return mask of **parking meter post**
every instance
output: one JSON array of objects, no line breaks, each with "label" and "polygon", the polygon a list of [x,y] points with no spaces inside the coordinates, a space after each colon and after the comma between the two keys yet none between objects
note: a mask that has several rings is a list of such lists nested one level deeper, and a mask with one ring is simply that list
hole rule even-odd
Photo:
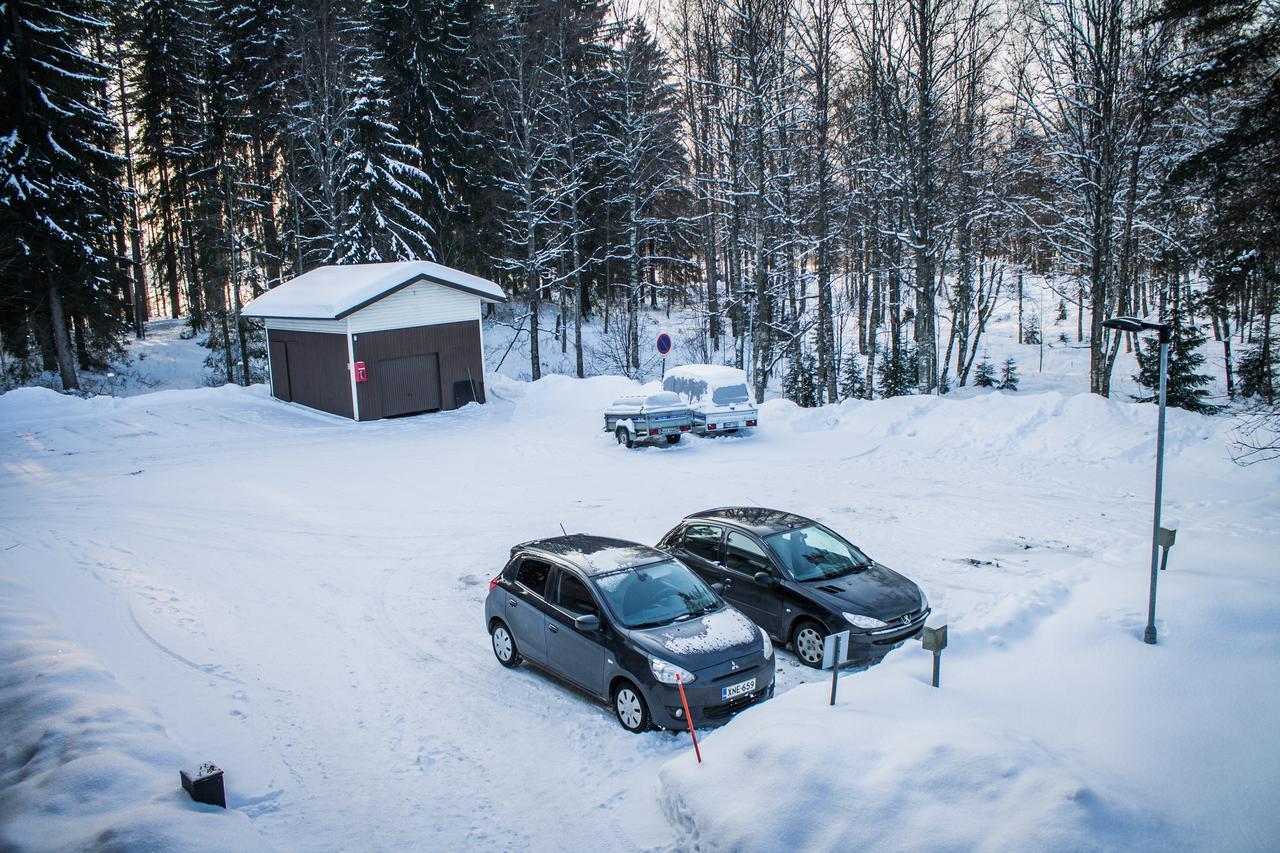
[{"label": "parking meter post", "polygon": [[679,675],[677,675],[677,685],[680,696],[685,718],[690,732],[698,764],[702,763],[701,762],[700,750],[697,739],[693,720],[690,712],[682,682]]},{"label": "parking meter post", "polygon": [[841,654],[841,643],[842,637],[837,635],[835,639],[835,649],[834,660],[832,670],[832,682],[830,700],[830,705],[834,706],[836,702],[838,678],[838,673],[840,668]]},{"label": "parking meter post", "polygon": [[944,625],[936,628],[924,627],[921,632],[920,639],[924,650],[932,652],[933,658],[932,686],[936,688],[940,686],[940,657],[942,650],[946,648],[948,640],[948,627]]}]

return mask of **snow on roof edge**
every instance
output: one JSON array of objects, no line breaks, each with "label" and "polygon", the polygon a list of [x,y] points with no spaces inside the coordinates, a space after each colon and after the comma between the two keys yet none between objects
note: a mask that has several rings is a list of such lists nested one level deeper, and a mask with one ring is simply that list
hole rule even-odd
[{"label": "snow on roof edge", "polygon": [[264,293],[243,307],[242,315],[253,318],[338,319],[364,307],[417,280],[424,280],[473,294],[486,301],[505,302],[507,297],[500,286],[484,278],[429,261],[410,261],[389,263],[330,265],[315,268]]}]

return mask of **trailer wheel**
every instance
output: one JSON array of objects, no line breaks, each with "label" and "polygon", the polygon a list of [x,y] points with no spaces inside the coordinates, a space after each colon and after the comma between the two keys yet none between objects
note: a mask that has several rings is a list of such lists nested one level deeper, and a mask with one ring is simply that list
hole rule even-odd
[{"label": "trailer wheel", "polygon": [[634,442],[627,427],[619,426],[616,430],[615,435],[618,444],[623,445],[624,443],[627,448],[634,448]]},{"label": "trailer wheel", "polygon": [[666,437],[666,442],[671,445],[677,444],[681,439],[681,435],[670,435]]}]

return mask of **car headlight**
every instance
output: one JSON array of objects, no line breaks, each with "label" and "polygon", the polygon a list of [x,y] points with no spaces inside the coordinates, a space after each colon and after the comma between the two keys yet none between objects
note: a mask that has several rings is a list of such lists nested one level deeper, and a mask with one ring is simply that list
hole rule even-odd
[{"label": "car headlight", "polygon": [[868,630],[887,627],[887,623],[869,616],[844,612],[843,615],[848,622],[856,627]]},{"label": "car headlight", "polygon": [[764,629],[760,629],[763,641],[763,655],[766,660],[772,658],[774,652],[773,645],[770,638]]},{"label": "car headlight", "polygon": [[660,682],[666,684],[674,684],[679,681],[687,685],[695,680],[695,676],[683,668],[655,657],[649,657],[652,675]]},{"label": "car headlight", "polygon": [[929,603],[923,589],[918,588],[920,600],[920,610],[924,610],[929,607]]}]

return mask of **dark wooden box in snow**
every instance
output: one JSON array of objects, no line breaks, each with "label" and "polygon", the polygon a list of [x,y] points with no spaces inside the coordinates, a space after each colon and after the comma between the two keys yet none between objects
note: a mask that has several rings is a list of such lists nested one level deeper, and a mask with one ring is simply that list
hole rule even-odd
[{"label": "dark wooden box in snow", "polygon": [[195,802],[213,805],[226,808],[223,774],[222,770],[211,764],[203,764],[198,770],[194,777],[185,770],[180,771],[181,784]]}]

